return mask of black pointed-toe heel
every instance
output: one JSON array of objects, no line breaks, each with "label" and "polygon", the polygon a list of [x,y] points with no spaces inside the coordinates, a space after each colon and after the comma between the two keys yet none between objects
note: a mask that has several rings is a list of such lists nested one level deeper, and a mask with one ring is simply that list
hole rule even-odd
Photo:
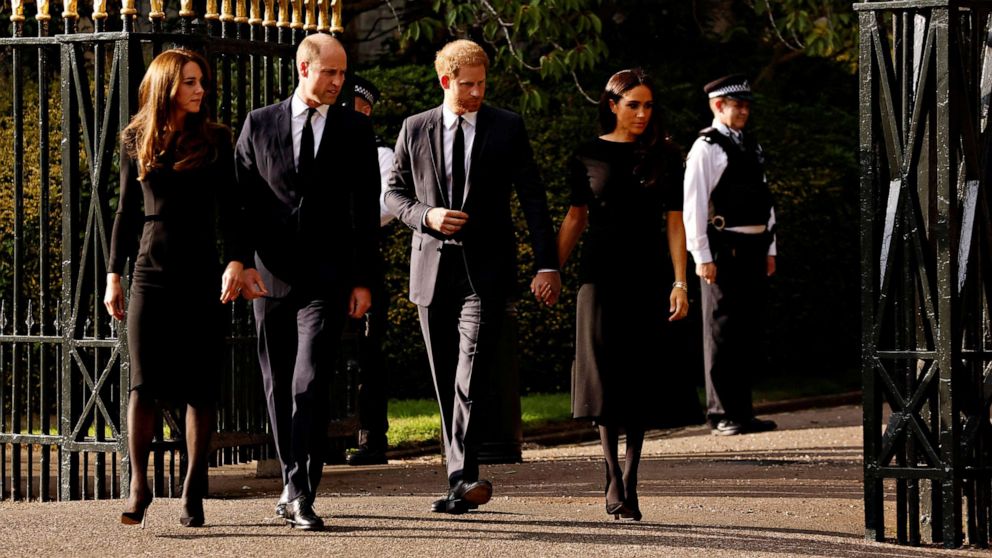
[{"label": "black pointed-toe heel", "polygon": [[199,500],[194,503],[188,502],[185,507],[182,514],[179,519],[180,524],[184,527],[200,527],[204,525],[205,521],[204,517],[202,500]]},{"label": "black pointed-toe heel", "polygon": [[[611,502],[607,499],[605,506],[605,508],[607,515],[613,515],[615,520],[620,519],[621,515],[627,512],[627,509],[623,500],[616,502]],[[609,469],[607,466],[604,494],[608,499],[609,489],[611,485],[612,479],[609,473]]]},{"label": "black pointed-toe heel", "polygon": [[147,511],[152,502],[152,498],[149,498],[148,500],[139,504],[134,511],[125,511],[121,513],[120,520],[123,525],[140,525],[144,529],[147,516]]},{"label": "black pointed-toe heel", "polygon": [[632,498],[628,498],[624,504],[624,510],[620,513],[620,517],[634,521],[640,521],[642,518],[642,514],[639,508],[639,503],[636,495]]}]

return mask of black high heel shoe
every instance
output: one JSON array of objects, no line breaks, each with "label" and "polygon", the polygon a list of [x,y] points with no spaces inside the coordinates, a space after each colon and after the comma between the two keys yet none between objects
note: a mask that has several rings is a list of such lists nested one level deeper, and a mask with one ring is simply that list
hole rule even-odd
[{"label": "black high heel shoe", "polygon": [[[616,502],[611,502],[607,499],[605,506],[606,515],[613,515],[615,520],[619,519],[624,513],[628,513],[628,511],[623,500]],[[612,479],[609,472],[609,468],[607,465],[606,478],[606,485],[603,493],[608,497],[610,487]]]},{"label": "black high heel shoe", "polygon": [[202,499],[188,501],[183,508],[183,512],[179,519],[180,524],[185,527],[200,527],[204,525],[205,521],[204,516]]},{"label": "black high heel shoe", "polygon": [[147,510],[150,506],[154,498],[150,496],[146,501],[139,503],[134,511],[125,511],[121,513],[120,520],[123,525],[139,525],[144,528],[147,515]]},{"label": "black high heel shoe", "polygon": [[635,521],[640,521],[642,518],[642,514],[640,510],[637,496],[636,494],[632,497],[628,497],[624,503],[624,509],[619,515],[624,519],[629,519]]}]

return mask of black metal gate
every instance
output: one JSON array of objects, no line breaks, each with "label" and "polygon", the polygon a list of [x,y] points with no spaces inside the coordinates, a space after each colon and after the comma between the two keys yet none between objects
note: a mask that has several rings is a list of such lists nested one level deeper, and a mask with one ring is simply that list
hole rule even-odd
[{"label": "black metal gate", "polygon": [[[0,336],[0,499],[71,499],[116,497],[127,491],[130,470],[126,452],[126,406],[129,381],[126,338],[102,308],[110,229],[118,187],[119,132],[136,109],[137,88],[149,60],[166,47],[185,46],[204,52],[215,71],[217,86],[208,105],[220,120],[236,128],[250,110],[287,96],[294,86],[293,46],[304,34],[339,30],[340,0],[286,1],[260,0],[224,0],[220,11],[215,0],[183,0],[175,7],[156,0],[139,7],[131,0],[118,7],[95,0],[88,18],[78,15],[75,0],[67,0],[53,11],[47,0],[26,7],[22,0],[13,0],[9,37],[0,35],[0,83],[9,82],[10,99],[0,98],[7,129],[0,128]],[[270,441],[254,346],[254,329],[246,303],[234,305],[215,440],[215,465],[266,457]],[[155,493],[167,496],[176,492],[182,470],[182,419],[177,413],[166,410],[154,444]],[[332,419],[351,413],[353,396],[337,396],[332,405]],[[339,372],[331,386],[339,395],[352,389],[347,375]]]},{"label": "black metal gate", "polygon": [[885,540],[885,495],[893,492],[897,542],[916,545],[929,540],[951,548],[963,545],[965,532],[970,545],[988,547],[992,514],[992,463],[989,414],[991,390],[992,334],[989,321],[992,280],[992,227],[989,182],[989,96],[992,91],[992,2],[985,0],[890,0],[855,4],[860,19],[861,207],[864,418],[865,536]]}]

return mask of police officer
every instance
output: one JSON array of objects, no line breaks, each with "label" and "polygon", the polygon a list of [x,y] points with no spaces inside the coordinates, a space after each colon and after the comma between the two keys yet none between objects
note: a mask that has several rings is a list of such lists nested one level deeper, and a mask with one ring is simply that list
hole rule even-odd
[{"label": "police officer", "polygon": [[744,75],[734,74],[713,81],[703,86],[714,118],[710,127],[702,129],[687,158],[684,182],[684,219],[687,247],[694,259],[696,272],[701,281],[704,361],[707,399],[707,415],[714,435],[731,435],[772,430],[777,427],[773,421],[755,418],[753,411],[750,379],[764,363],[761,320],[767,296],[768,279],[775,271],[775,217],[772,198],[765,175],[763,151],[752,135],[744,132],[753,99],[750,84]]},{"label": "police officer", "polygon": [[[358,447],[346,453],[346,462],[350,465],[386,464],[388,419],[385,368],[382,351],[382,342],[389,299],[385,292],[384,285],[380,282],[373,293],[374,302],[367,317],[365,332],[359,332],[360,336],[360,381],[358,389],[358,408],[359,422]],[[354,74],[348,77],[354,87],[354,110],[370,116],[380,96],[378,88],[368,80]],[[382,203],[382,194],[387,186],[387,179],[392,168],[394,158],[393,151],[380,137],[376,138],[381,180],[380,203],[380,225],[385,227],[394,217]]]}]

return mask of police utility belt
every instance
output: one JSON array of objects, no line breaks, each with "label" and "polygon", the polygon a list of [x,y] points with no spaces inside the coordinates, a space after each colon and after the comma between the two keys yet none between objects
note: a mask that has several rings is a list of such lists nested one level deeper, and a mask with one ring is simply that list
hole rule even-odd
[{"label": "police utility belt", "polygon": [[710,219],[707,229],[707,235],[710,240],[711,250],[731,249],[735,251],[739,248],[749,247],[754,249],[767,250],[774,238],[774,226],[770,229],[764,225],[745,225],[735,226],[734,230],[726,229],[726,219],[720,215],[715,215]]}]

